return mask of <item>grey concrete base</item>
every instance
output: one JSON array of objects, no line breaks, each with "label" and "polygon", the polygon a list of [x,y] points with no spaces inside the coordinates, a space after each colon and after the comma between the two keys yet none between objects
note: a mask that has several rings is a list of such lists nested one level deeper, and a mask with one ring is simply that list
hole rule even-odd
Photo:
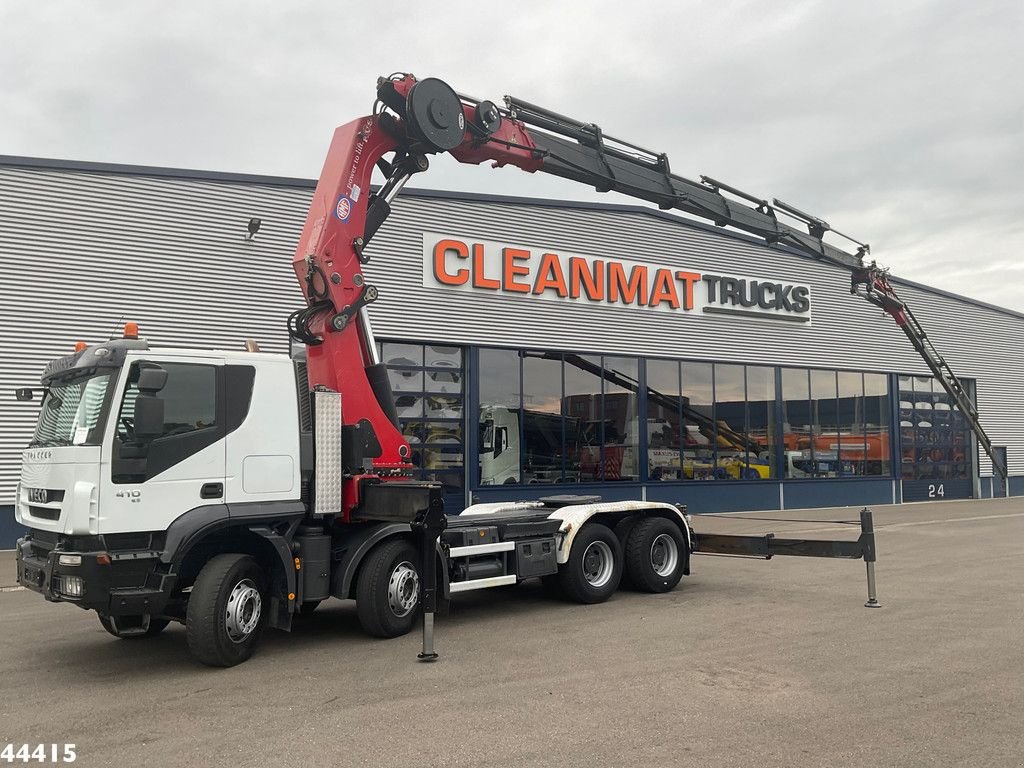
[{"label": "grey concrete base", "polygon": [[13,550],[8,551],[0,551],[0,588],[4,588],[16,586],[16,575],[15,554]]},{"label": "grey concrete base", "polygon": [[[174,624],[158,638],[129,641],[110,638],[91,613],[45,602],[32,592],[0,592],[0,677],[7,695],[0,705],[0,743],[76,743],[80,766],[276,766],[348,765],[541,766],[794,766],[798,768],[853,766],[1020,766],[1024,652],[1024,499],[876,507],[878,610],[865,609],[866,585],[864,563],[779,557],[769,562],[698,556],[678,589],[660,596],[621,591],[604,605],[582,606],[546,599],[537,582],[457,596],[449,615],[437,618],[437,664],[417,664],[420,632],[385,642],[362,634],[352,602],[328,601],[289,634],[271,631],[251,661],[230,670],[204,669],[189,658],[183,628]],[[798,522],[763,522],[750,515],[697,519],[698,530],[816,537],[856,536],[856,528],[815,523],[816,519],[857,520],[857,508],[763,514]]]}]

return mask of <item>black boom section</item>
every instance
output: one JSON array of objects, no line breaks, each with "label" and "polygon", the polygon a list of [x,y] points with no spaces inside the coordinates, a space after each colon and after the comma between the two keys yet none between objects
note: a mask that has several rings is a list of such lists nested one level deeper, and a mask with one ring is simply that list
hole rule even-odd
[{"label": "black boom section", "polygon": [[[712,221],[718,226],[730,226],[763,238],[770,244],[778,243],[796,248],[807,255],[849,267],[862,267],[862,258],[825,243],[817,237],[779,222],[766,202],[759,208],[753,208],[724,197],[714,188],[672,174],[668,169],[667,159],[661,164],[632,156],[611,148],[585,144],[540,132],[531,135],[543,157],[542,171],[592,186],[601,191],[616,191],[657,204],[663,209],[676,209]],[[537,119],[517,111],[517,117],[528,123],[535,123]]]}]

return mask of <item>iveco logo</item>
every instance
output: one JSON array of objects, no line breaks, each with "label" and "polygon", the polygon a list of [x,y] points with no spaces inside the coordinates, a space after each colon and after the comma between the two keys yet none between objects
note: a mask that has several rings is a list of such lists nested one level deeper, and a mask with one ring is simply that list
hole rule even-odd
[{"label": "iveco logo", "polygon": [[48,490],[41,488],[29,488],[27,491],[28,499],[30,503],[41,504],[47,503],[48,499]]},{"label": "iveco logo", "polygon": [[36,461],[49,460],[52,456],[52,451],[48,450],[30,450],[23,453],[23,457]]}]

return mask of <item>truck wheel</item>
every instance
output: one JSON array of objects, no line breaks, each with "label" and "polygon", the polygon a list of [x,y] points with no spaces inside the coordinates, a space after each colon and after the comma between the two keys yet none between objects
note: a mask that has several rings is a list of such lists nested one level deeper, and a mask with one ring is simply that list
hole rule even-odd
[{"label": "truck wheel", "polygon": [[686,541],[680,529],[670,521],[659,517],[648,517],[637,523],[630,532],[626,542],[625,555],[626,568],[631,584],[639,590],[654,593],[668,592],[677,585],[682,576],[685,561]]},{"label": "truck wheel", "polygon": [[187,606],[186,625],[188,645],[194,657],[199,661],[210,666],[230,667],[245,661],[252,655],[265,623],[264,605],[267,599],[264,575],[254,559],[243,554],[220,554],[208,561],[196,578]]},{"label": "truck wheel", "polygon": [[369,552],[361,565],[356,588],[356,606],[360,624],[366,633],[374,637],[391,638],[406,634],[412,630],[418,615],[420,579],[419,570],[419,558],[415,547],[408,540],[394,539],[382,543]]},{"label": "truck wheel", "polygon": [[623,564],[622,546],[612,530],[598,523],[590,523],[583,527],[573,542],[568,561],[561,567],[558,573],[560,587],[565,596],[572,601],[587,604],[599,603],[608,599],[618,587],[622,576]]},{"label": "truck wheel", "polygon": [[158,636],[169,624],[171,620],[150,617],[148,628],[141,632],[137,629],[142,626],[142,616],[123,617],[131,626],[127,628],[117,629],[110,617],[99,615],[99,620],[104,629],[110,634],[121,639],[142,639]]}]

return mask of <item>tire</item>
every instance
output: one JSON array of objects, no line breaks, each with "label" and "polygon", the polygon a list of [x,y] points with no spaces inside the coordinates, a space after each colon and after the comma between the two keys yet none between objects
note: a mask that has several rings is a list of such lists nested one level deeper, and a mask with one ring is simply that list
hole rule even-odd
[{"label": "tire", "polygon": [[585,604],[593,604],[606,601],[618,588],[623,572],[623,552],[621,544],[611,529],[599,523],[589,523],[582,528],[573,542],[568,561],[558,571],[558,582],[564,596],[572,601]]},{"label": "tire", "polygon": [[[619,521],[613,529],[616,536],[617,537],[624,552],[629,535],[635,525],[644,518],[639,515],[632,515]],[[620,587],[630,589],[634,588],[630,576],[628,569],[624,567]]]},{"label": "tire", "polygon": [[631,584],[638,590],[653,593],[661,593],[669,591],[677,585],[683,574],[687,552],[686,541],[678,526],[666,519],[658,517],[649,517],[643,519],[632,528],[626,541],[625,554],[625,567]]},{"label": "tire", "polygon": [[419,596],[420,570],[418,553],[413,544],[403,539],[394,539],[380,544],[367,554],[361,565],[356,587],[356,607],[360,623],[366,634],[381,638],[392,638],[409,633],[413,628],[420,613]]},{"label": "tire", "polygon": [[252,655],[266,622],[267,592],[264,574],[254,559],[243,554],[220,554],[208,561],[196,579],[187,605],[186,622],[186,634],[189,648],[195,658],[208,666],[228,667],[244,662]]},{"label": "tire", "polygon": [[136,633],[124,634],[115,629],[114,625],[109,616],[98,615],[99,620],[104,629],[111,635],[120,639],[135,640],[150,638],[159,635],[170,623],[170,619],[156,618],[150,618],[148,629],[142,633]]}]

